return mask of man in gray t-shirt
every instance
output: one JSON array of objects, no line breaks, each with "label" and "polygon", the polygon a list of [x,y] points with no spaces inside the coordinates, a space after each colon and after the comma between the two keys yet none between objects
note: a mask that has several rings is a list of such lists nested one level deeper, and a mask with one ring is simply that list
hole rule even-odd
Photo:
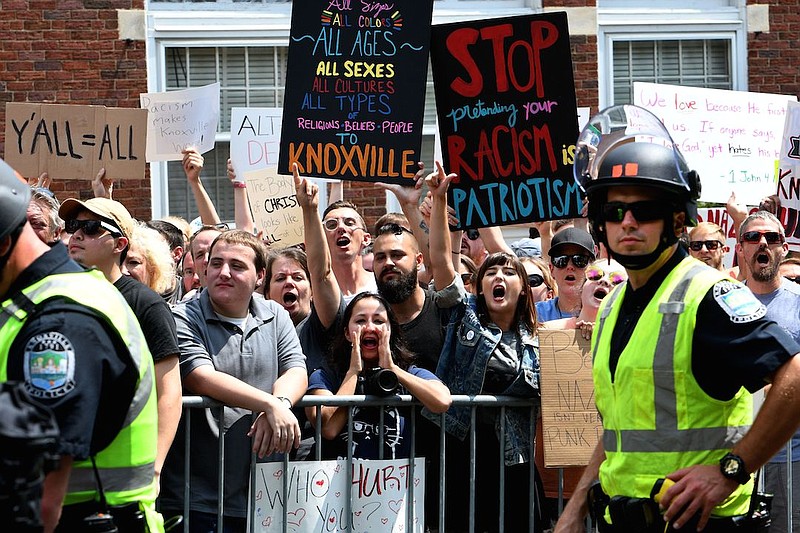
[{"label": "man in gray t-shirt", "polygon": [[[217,498],[218,437],[221,432],[225,439],[225,473],[224,510],[226,524],[244,528],[251,451],[262,458],[277,453],[285,453],[298,446],[300,441],[300,426],[290,407],[304,395],[307,385],[305,361],[291,318],[279,304],[253,295],[253,291],[264,282],[266,272],[264,245],[251,234],[241,230],[222,233],[211,245],[206,275],[207,289],[196,298],[174,308],[181,354],[180,365],[184,385],[188,392],[213,398],[225,404],[222,421],[216,409],[206,409],[204,413],[193,412],[191,423],[191,474],[190,523],[193,529],[200,525],[216,528]],[[169,474],[164,481],[160,503],[162,511],[180,511],[183,506],[183,438],[177,438],[167,460]]]}]

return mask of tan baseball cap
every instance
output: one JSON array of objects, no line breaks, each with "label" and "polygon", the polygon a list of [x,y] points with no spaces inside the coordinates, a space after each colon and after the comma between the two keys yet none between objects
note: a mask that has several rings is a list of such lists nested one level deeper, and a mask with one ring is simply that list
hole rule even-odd
[{"label": "tan baseball cap", "polygon": [[120,229],[123,235],[127,238],[131,237],[135,224],[134,220],[127,209],[119,202],[105,198],[94,198],[84,201],[79,200],[75,198],[70,198],[63,201],[59,210],[59,216],[65,220],[76,218],[79,213],[84,210],[88,211],[110,222]]}]

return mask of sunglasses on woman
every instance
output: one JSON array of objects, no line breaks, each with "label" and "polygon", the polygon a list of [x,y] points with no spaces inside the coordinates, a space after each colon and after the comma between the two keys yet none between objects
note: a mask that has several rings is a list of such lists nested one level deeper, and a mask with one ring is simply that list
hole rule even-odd
[{"label": "sunglasses on woman", "polygon": [[80,228],[86,236],[92,236],[97,235],[101,230],[105,230],[116,236],[123,236],[120,230],[114,226],[101,220],[85,220],[69,219],[65,221],[65,231],[70,234],[75,234]]},{"label": "sunglasses on woman", "polygon": [[544,283],[544,279],[542,275],[538,274],[529,274],[527,278],[528,279],[528,283],[531,288],[535,288],[540,286]]},{"label": "sunglasses on woman", "polygon": [[586,275],[587,280],[597,282],[601,280],[606,276],[607,276],[612,285],[616,286],[626,281],[624,274],[620,272],[604,272],[601,268],[593,267],[587,270]]},{"label": "sunglasses on woman", "polygon": [[554,267],[561,269],[566,268],[569,261],[571,260],[575,268],[582,269],[586,267],[589,264],[590,258],[587,254],[574,254],[572,255],[564,255],[551,257],[551,262]]}]

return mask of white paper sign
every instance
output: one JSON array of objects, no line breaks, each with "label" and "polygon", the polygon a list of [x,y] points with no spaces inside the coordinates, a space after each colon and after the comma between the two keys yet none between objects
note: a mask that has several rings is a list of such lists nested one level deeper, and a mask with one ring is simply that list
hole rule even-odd
[{"label": "white paper sign", "polygon": [[219,105],[220,83],[215,83],[203,87],[162,93],[146,93],[140,94],[141,107],[148,110],[148,123],[146,161],[179,161],[183,158],[181,151],[192,146],[204,154],[214,148],[215,138],[220,111]]},{"label": "white paper sign", "polygon": [[270,167],[277,167],[282,117],[282,108],[231,108],[231,119],[230,157],[237,176],[243,176],[248,172]]},{"label": "white paper sign", "polygon": [[779,217],[784,226],[790,250],[800,251],[800,224],[798,220],[800,213],[800,103],[794,102],[789,102],[782,139],[781,154],[779,168],[779,181],[777,193],[781,202],[782,209]]},{"label": "white paper sign", "polygon": [[787,102],[797,100],[794,96],[719,90],[635,82],[634,87],[634,103],[651,111],[662,120],[690,166],[699,173],[702,185],[701,201],[725,203],[734,190],[738,200],[749,205],[757,205],[762,198],[775,193],[776,184],[774,175],[775,161],[780,158],[780,141],[785,119]]},{"label": "white paper sign", "polygon": [[[370,531],[399,533],[424,531],[424,491],[425,481],[424,458],[416,458],[412,479],[409,460],[352,460],[352,477],[347,473],[347,460],[289,462],[289,471],[285,473],[283,462],[256,464],[255,501],[250,504],[250,521],[255,520],[255,532],[268,532],[282,531],[285,516],[288,531],[309,533],[349,531],[362,532]],[[413,526],[405,527],[408,516],[407,503],[411,486],[413,486],[414,509]],[[286,503],[283,496],[284,479],[288,474],[288,490]],[[347,495],[351,495],[350,516],[347,515]]]}]

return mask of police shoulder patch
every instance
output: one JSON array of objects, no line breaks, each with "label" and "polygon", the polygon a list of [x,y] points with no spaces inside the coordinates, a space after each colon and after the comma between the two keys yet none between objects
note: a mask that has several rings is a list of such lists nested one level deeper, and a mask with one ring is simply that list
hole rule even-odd
[{"label": "police shoulder patch", "polygon": [[725,280],[715,284],[713,288],[713,296],[715,300],[719,305],[727,314],[732,322],[737,323],[745,323],[757,320],[765,316],[766,312],[766,307],[759,301],[755,297],[749,289],[740,283]]},{"label": "police shoulder patch", "polygon": [[24,362],[25,388],[32,396],[40,398],[56,398],[64,396],[75,388],[74,376],[75,368],[75,352],[72,343],[66,336],[59,332],[39,333],[29,340],[24,349]]}]

